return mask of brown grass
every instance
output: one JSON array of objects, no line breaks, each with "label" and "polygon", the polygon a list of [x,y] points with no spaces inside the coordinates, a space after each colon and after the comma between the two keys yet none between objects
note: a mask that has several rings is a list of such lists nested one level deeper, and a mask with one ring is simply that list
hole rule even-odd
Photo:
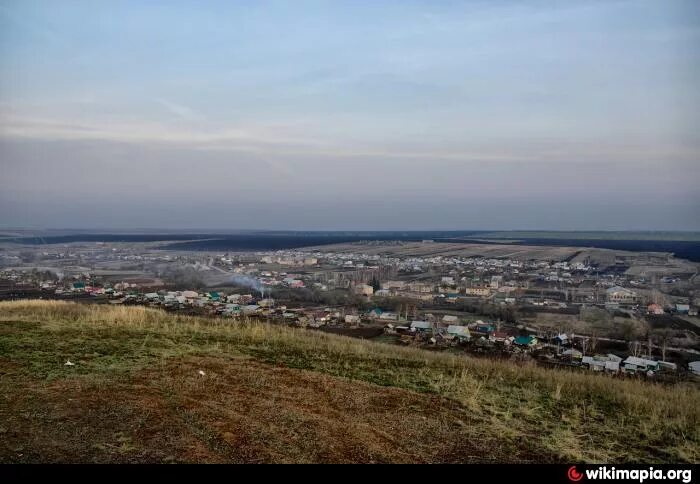
[{"label": "brown grass", "polygon": [[[0,388],[4,400],[0,408],[0,431],[9,436],[0,452],[0,461],[42,460],[73,461],[264,461],[268,462],[415,461],[478,461],[697,462],[700,455],[700,392],[693,386],[671,387],[581,373],[572,373],[375,343],[333,335],[249,322],[177,316],[142,307],[80,305],[63,302],[27,301],[0,304]],[[61,425],[81,429],[83,447],[70,444],[61,448]],[[39,408],[44,412],[30,432],[20,431],[22,414],[35,415]],[[69,393],[77,404],[61,413],[53,410]],[[122,425],[140,414],[147,415],[139,430]],[[31,398],[20,397],[17,388],[23,388]],[[62,365],[66,359],[76,362],[75,368]],[[104,422],[109,427],[103,431],[94,422]],[[111,427],[120,435],[108,437]]]}]

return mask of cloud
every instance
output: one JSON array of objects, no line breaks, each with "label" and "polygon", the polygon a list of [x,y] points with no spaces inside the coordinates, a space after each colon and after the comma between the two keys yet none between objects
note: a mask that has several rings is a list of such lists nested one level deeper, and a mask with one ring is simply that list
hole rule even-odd
[{"label": "cloud", "polygon": [[[71,122],[58,118],[44,118],[24,116],[8,112],[0,118],[0,138],[12,140],[63,141],[101,141],[160,146],[164,145],[213,152],[244,152],[265,155],[278,168],[282,166],[278,160],[288,156],[308,156],[333,160],[351,158],[394,160],[488,162],[621,162],[633,165],[642,162],[673,163],[693,163],[700,159],[700,145],[692,140],[682,143],[677,140],[660,139],[638,136],[627,136],[622,140],[611,138],[574,138],[566,137],[536,138],[504,136],[485,139],[443,142],[441,137],[422,137],[418,140],[408,140],[401,136],[390,139],[368,139],[353,142],[341,135],[324,133],[320,121],[283,124],[254,124],[222,126],[204,122],[192,122],[185,126],[178,123],[148,122],[115,122],[109,121]],[[198,116],[186,107],[159,101],[180,118]]]},{"label": "cloud", "polygon": [[202,121],[203,117],[190,108],[186,106],[163,99],[157,98],[156,97],[155,101],[163,107],[170,113],[175,115],[177,117],[187,121]]}]

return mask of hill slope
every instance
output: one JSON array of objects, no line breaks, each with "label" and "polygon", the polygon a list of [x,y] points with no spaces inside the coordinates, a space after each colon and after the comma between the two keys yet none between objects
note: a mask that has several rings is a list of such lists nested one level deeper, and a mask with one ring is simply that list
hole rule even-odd
[{"label": "hill slope", "polygon": [[322,333],[258,324],[175,316],[147,308],[80,305],[61,302],[28,301],[0,304],[0,462],[554,462],[589,461],[698,462],[700,455],[700,391],[692,387],[670,387],[454,356],[351,339]]}]

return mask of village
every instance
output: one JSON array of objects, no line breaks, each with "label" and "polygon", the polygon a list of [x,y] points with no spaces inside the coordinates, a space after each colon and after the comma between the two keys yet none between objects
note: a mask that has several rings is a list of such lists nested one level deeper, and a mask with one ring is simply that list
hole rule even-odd
[{"label": "village", "polygon": [[141,304],[187,314],[210,315],[234,320],[251,319],[377,340],[385,343],[416,346],[432,351],[459,352],[611,374],[672,381],[700,374],[700,334],[694,273],[657,270],[668,261],[657,255],[645,256],[644,266],[656,266],[656,270],[640,271],[619,257],[602,264],[594,256],[575,257],[570,260],[523,260],[517,258],[431,255],[371,254],[371,246],[357,245],[351,250],[289,250],[224,253],[171,253],[150,248],[101,243],[32,252],[5,250],[1,253],[0,294],[1,299],[41,298],[64,299],[106,304]]}]

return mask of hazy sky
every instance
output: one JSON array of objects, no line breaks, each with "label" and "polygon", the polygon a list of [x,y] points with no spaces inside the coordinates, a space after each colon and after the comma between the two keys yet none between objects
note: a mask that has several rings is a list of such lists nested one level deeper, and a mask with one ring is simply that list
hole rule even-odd
[{"label": "hazy sky", "polygon": [[700,229],[700,1],[395,1],[124,1],[0,1],[0,226],[100,228],[355,229]]}]

